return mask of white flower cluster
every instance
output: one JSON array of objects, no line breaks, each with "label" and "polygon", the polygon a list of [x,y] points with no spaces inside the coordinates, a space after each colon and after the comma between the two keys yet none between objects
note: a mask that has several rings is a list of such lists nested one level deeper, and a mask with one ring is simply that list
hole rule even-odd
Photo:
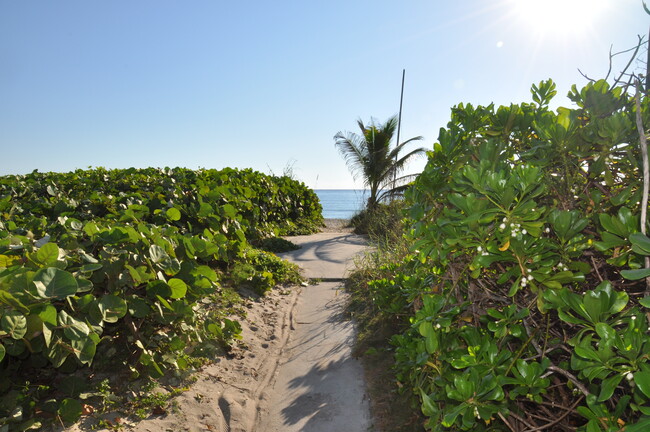
[{"label": "white flower cluster", "polygon": [[[521,229],[521,224],[517,223],[510,223],[509,226],[511,230],[511,237],[515,237],[520,234],[526,235],[527,234],[527,230],[525,229]],[[506,223],[508,222],[507,218],[503,218],[502,222],[499,226],[499,229],[502,231],[506,229],[507,227]]]},{"label": "white flower cluster", "polygon": [[528,283],[534,279],[531,273],[532,271],[531,269],[527,269],[527,276],[526,274],[522,275],[521,282],[520,280],[520,285],[523,287],[527,286]]},{"label": "white flower cluster", "polygon": [[484,250],[482,246],[478,246],[477,248],[477,252],[483,256],[486,256],[490,253],[485,250]]},{"label": "white flower cluster", "polygon": [[559,262],[556,267],[561,271],[567,271],[569,270],[567,266],[563,263],[561,262]]}]

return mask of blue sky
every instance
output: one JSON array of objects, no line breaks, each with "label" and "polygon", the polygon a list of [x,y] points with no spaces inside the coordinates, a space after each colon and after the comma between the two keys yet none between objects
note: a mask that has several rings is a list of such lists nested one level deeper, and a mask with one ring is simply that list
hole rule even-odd
[{"label": "blue sky", "polygon": [[[362,187],[353,180],[334,145],[333,136],[339,131],[356,131],[356,119],[383,121],[398,112],[402,69],[406,69],[401,138],[424,135],[423,145],[430,147],[449,118],[450,108],[460,102],[508,104],[530,100],[530,85],[551,77],[558,85],[556,104],[571,105],[565,97],[572,84],[585,84],[577,68],[595,78],[602,78],[608,70],[608,53],[633,47],[639,34],[647,35],[650,18],[643,10],[641,0],[528,0],[384,1],[324,0],[231,2],[199,0],[82,0],[32,1],[0,0],[0,175],[26,173],[34,170],[63,172],[92,166],[109,168],[181,166],[191,168],[249,167],[267,173],[282,174],[288,166],[296,177],[315,189]],[[411,171],[421,170],[424,160],[411,165]]]}]

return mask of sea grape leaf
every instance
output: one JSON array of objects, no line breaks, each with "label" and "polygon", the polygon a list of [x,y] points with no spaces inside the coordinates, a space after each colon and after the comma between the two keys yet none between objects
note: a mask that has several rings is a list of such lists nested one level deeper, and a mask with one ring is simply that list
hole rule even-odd
[{"label": "sea grape leaf", "polygon": [[173,278],[168,281],[168,285],[171,290],[170,298],[175,299],[180,299],[185,297],[187,290],[187,286],[181,279]]},{"label": "sea grape leaf", "polygon": [[37,294],[43,298],[51,298],[61,300],[75,294],[78,289],[78,283],[72,274],[66,271],[53,267],[50,267],[38,270],[33,278],[33,282],[36,287]]},{"label": "sea grape leaf", "polygon": [[145,318],[151,311],[151,310],[147,302],[143,299],[136,296],[132,296],[134,297],[129,298],[127,302],[128,307],[128,311],[130,315],[136,318]]},{"label": "sea grape leaf", "polygon": [[176,208],[172,207],[167,210],[166,213],[167,218],[171,221],[176,221],[180,220],[181,216],[181,215],[180,211]]},{"label": "sea grape leaf", "polygon": [[58,322],[60,327],[63,327],[65,336],[71,340],[83,340],[87,338],[90,332],[90,329],[86,323],[82,321],[78,320],[73,317],[69,315],[64,310],[60,310],[58,317]]},{"label": "sea grape leaf", "polygon": [[25,314],[29,314],[30,310],[26,306],[10,293],[4,290],[0,290],[0,302],[12,307],[15,309],[20,311]]},{"label": "sea grape leaf", "polygon": [[53,335],[51,341],[49,345],[49,349],[46,354],[53,366],[56,368],[60,367],[65,361],[69,354],[74,351],[72,347],[68,344],[64,342],[60,336]]},{"label": "sea grape leaf", "polygon": [[72,397],[77,397],[83,392],[87,390],[88,386],[88,381],[85,379],[77,376],[71,375],[73,376],[68,376],[65,380],[61,380],[56,386],[57,389],[66,395]]},{"label": "sea grape leaf", "polygon": [[57,261],[59,256],[59,247],[54,243],[47,243],[43,245],[34,253],[29,254],[29,259],[33,262],[41,267],[45,267],[54,265]]},{"label": "sea grape leaf", "polygon": [[69,398],[65,398],[61,403],[58,410],[58,414],[65,423],[73,423],[77,421],[81,416],[83,411],[83,407],[81,403],[77,399]]},{"label": "sea grape leaf", "polygon": [[38,315],[43,322],[56,326],[57,324],[57,312],[56,308],[52,305],[48,304],[49,305],[43,305],[41,309],[37,311]]},{"label": "sea grape leaf", "polygon": [[169,256],[162,247],[159,246],[154,244],[150,246],[149,250],[149,254],[151,258],[154,263],[160,263],[165,260],[169,260]]},{"label": "sea grape leaf", "polygon": [[75,340],[70,340],[70,346],[74,349],[74,353],[81,363],[90,365],[93,359],[96,352],[96,346],[99,341],[99,337],[94,333],[90,333],[89,336],[83,339]]},{"label": "sea grape leaf", "polygon": [[18,340],[23,338],[27,331],[27,320],[25,316],[21,312],[10,310],[6,311],[0,319],[0,329],[1,329],[14,339]]},{"label": "sea grape leaf", "polygon": [[90,280],[82,278],[78,278],[80,279],[77,279],[78,287],[77,292],[79,293],[88,292],[92,290],[93,288],[93,284]]},{"label": "sea grape leaf", "polygon": [[91,307],[91,316],[98,312],[100,316],[93,316],[96,318],[100,318],[103,322],[114,323],[125,316],[127,312],[127,305],[125,300],[117,296],[111,294],[107,294],[93,304],[96,307]]}]

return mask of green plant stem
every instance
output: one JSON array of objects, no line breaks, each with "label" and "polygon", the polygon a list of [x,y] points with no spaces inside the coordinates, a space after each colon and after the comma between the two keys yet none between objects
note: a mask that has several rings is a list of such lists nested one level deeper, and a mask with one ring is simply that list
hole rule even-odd
[{"label": "green plant stem", "polygon": [[519,359],[523,353],[525,349],[532,341],[537,332],[537,328],[529,337],[526,341],[517,352],[515,356],[513,357],[512,361],[503,375],[507,376],[511,370],[515,363],[517,359]]},{"label": "green plant stem", "polygon": [[542,359],[546,356],[546,352],[549,334],[550,318],[550,314],[547,313],[546,328],[545,330],[544,345],[541,353]]}]

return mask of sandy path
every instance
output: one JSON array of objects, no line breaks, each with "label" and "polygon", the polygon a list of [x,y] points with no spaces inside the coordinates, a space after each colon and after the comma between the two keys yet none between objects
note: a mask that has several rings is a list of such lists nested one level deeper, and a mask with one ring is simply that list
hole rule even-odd
[{"label": "sandy path", "polygon": [[[257,431],[272,432],[333,432],[337,431],[358,432],[370,431],[371,425],[368,400],[365,395],[362,366],[350,355],[354,339],[354,324],[344,318],[345,296],[341,284],[336,282],[323,282],[305,288],[299,297],[296,309],[296,330],[291,336],[278,369],[277,378],[267,391],[264,399],[272,402],[260,415]],[[308,278],[336,280],[344,277],[355,255],[364,249],[366,244],[362,238],[346,233],[321,233],[316,235],[296,237],[290,239],[303,247],[284,257],[300,264]]]},{"label": "sandy path", "polygon": [[[115,420],[119,413],[110,413],[101,417],[120,423],[124,429],[143,432],[172,431],[253,432],[295,431],[316,432],[342,431],[351,432],[365,432],[372,429],[361,364],[350,356],[354,337],[354,325],[344,317],[345,295],[341,282],[321,282],[315,285],[272,290],[266,297],[248,300],[247,318],[241,320],[243,341],[234,347],[228,358],[221,358],[196,374],[197,380],[187,390],[174,399],[174,407],[167,412],[133,423],[125,419]],[[340,281],[351,266],[354,256],[366,248],[364,239],[345,230],[331,229],[327,232],[290,238],[302,249],[281,255],[303,267],[306,278]],[[94,420],[87,418],[67,431],[102,430],[93,428]]]}]

